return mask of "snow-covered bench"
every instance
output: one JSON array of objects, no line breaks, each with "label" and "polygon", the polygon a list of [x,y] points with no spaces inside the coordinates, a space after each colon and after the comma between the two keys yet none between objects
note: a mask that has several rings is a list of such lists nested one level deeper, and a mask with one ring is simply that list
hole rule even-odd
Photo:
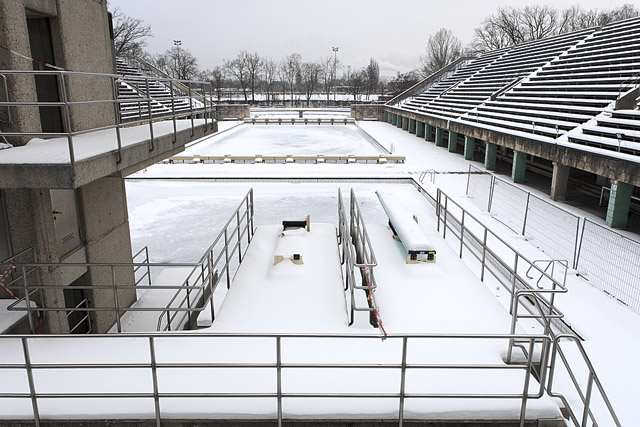
[{"label": "snow-covered bench", "polygon": [[396,238],[403,244],[407,251],[407,264],[417,263],[421,261],[426,262],[435,262],[436,258],[436,251],[433,245],[418,226],[416,218],[402,206],[395,194],[389,192],[375,191],[383,208],[389,219],[389,224]]}]

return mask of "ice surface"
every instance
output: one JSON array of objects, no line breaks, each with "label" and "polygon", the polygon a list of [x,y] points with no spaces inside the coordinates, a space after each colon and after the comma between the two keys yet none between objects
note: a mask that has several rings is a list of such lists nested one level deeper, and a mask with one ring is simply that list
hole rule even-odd
[{"label": "ice surface", "polygon": [[354,125],[334,124],[336,125],[298,124],[294,125],[273,123],[268,125],[257,124],[253,125],[247,124],[218,136],[215,135],[186,150],[184,155],[195,155],[199,156],[232,154],[237,155],[286,155],[290,154],[301,155],[314,155],[321,154],[330,155],[343,154],[378,155],[384,153],[373,144],[368,136]]}]

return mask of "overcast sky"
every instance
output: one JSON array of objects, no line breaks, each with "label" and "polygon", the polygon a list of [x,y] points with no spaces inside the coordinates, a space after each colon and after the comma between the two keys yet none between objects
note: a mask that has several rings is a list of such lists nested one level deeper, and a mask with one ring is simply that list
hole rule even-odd
[{"label": "overcast sky", "polygon": [[[152,28],[154,37],[148,40],[147,50],[153,54],[161,53],[171,47],[174,40],[178,40],[197,57],[201,68],[210,69],[243,50],[278,59],[291,53],[300,53],[305,61],[315,61],[324,56],[333,55],[332,46],[339,47],[338,56],[343,65],[361,68],[373,57],[379,62],[382,76],[395,76],[397,72],[406,72],[416,67],[429,35],[443,27],[448,28],[466,45],[472,40],[474,28],[478,27],[484,18],[502,6],[521,7],[538,2],[532,0],[317,0],[118,0],[109,0],[110,8],[119,7],[124,14],[142,20]],[[548,3],[558,8],[565,8],[578,3],[584,9],[608,9],[627,3],[634,3],[638,0],[556,0]]]}]

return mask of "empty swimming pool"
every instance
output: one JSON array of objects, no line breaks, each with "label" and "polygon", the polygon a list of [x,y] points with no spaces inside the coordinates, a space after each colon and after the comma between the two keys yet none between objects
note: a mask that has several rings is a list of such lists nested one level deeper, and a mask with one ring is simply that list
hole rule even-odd
[{"label": "empty swimming pool", "polygon": [[350,124],[321,125],[315,124],[284,124],[280,125],[276,123],[267,125],[257,124],[245,124],[217,136],[212,136],[188,148],[184,154],[189,155],[211,156],[228,154],[237,155],[308,155],[324,154],[329,155],[376,155],[388,153],[373,138],[357,126]]}]

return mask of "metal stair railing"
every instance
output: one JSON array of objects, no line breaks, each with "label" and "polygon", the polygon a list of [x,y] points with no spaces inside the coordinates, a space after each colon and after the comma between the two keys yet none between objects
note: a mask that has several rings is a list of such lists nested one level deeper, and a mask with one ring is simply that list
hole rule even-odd
[{"label": "metal stair railing", "polygon": [[[340,246],[341,261],[344,269],[343,276],[344,290],[349,292],[350,299],[348,304],[349,316],[349,326],[353,325],[355,318],[355,312],[361,311],[370,312],[370,323],[375,327],[381,327],[381,322],[379,318],[379,309],[374,295],[377,285],[373,269],[378,265],[354,191],[351,188],[349,215],[348,217],[341,192],[338,188],[338,205],[339,233],[338,242]],[[362,290],[366,294],[367,302],[366,308],[358,305],[355,290]],[[356,271],[360,271],[360,280],[356,280]]]},{"label": "metal stair railing", "polygon": [[[565,334],[554,336],[552,349],[547,388],[548,394],[553,397],[559,398],[563,403],[568,412],[570,421],[577,427],[587,427],[590,420],[592,426],[598,426],[599,424],[596,419],[604,412],[602,411],[595,415],[591,407],[594,384],[606,408],[606,413],[617,427],[622,427],[622,425],[601,382],[598,377],[594,367],[583,346],[580,339],[573,335]],[[578,415],[565,395],[554,391],[554,382],[558,361],[559,359],[567,372],[583,406],[581,417],[579,420]],[[582,390],[578,379],[567,357],[560,344],[564,340],[570,340],[577,346],[580,355],[587,370],[586,390]]]}]

